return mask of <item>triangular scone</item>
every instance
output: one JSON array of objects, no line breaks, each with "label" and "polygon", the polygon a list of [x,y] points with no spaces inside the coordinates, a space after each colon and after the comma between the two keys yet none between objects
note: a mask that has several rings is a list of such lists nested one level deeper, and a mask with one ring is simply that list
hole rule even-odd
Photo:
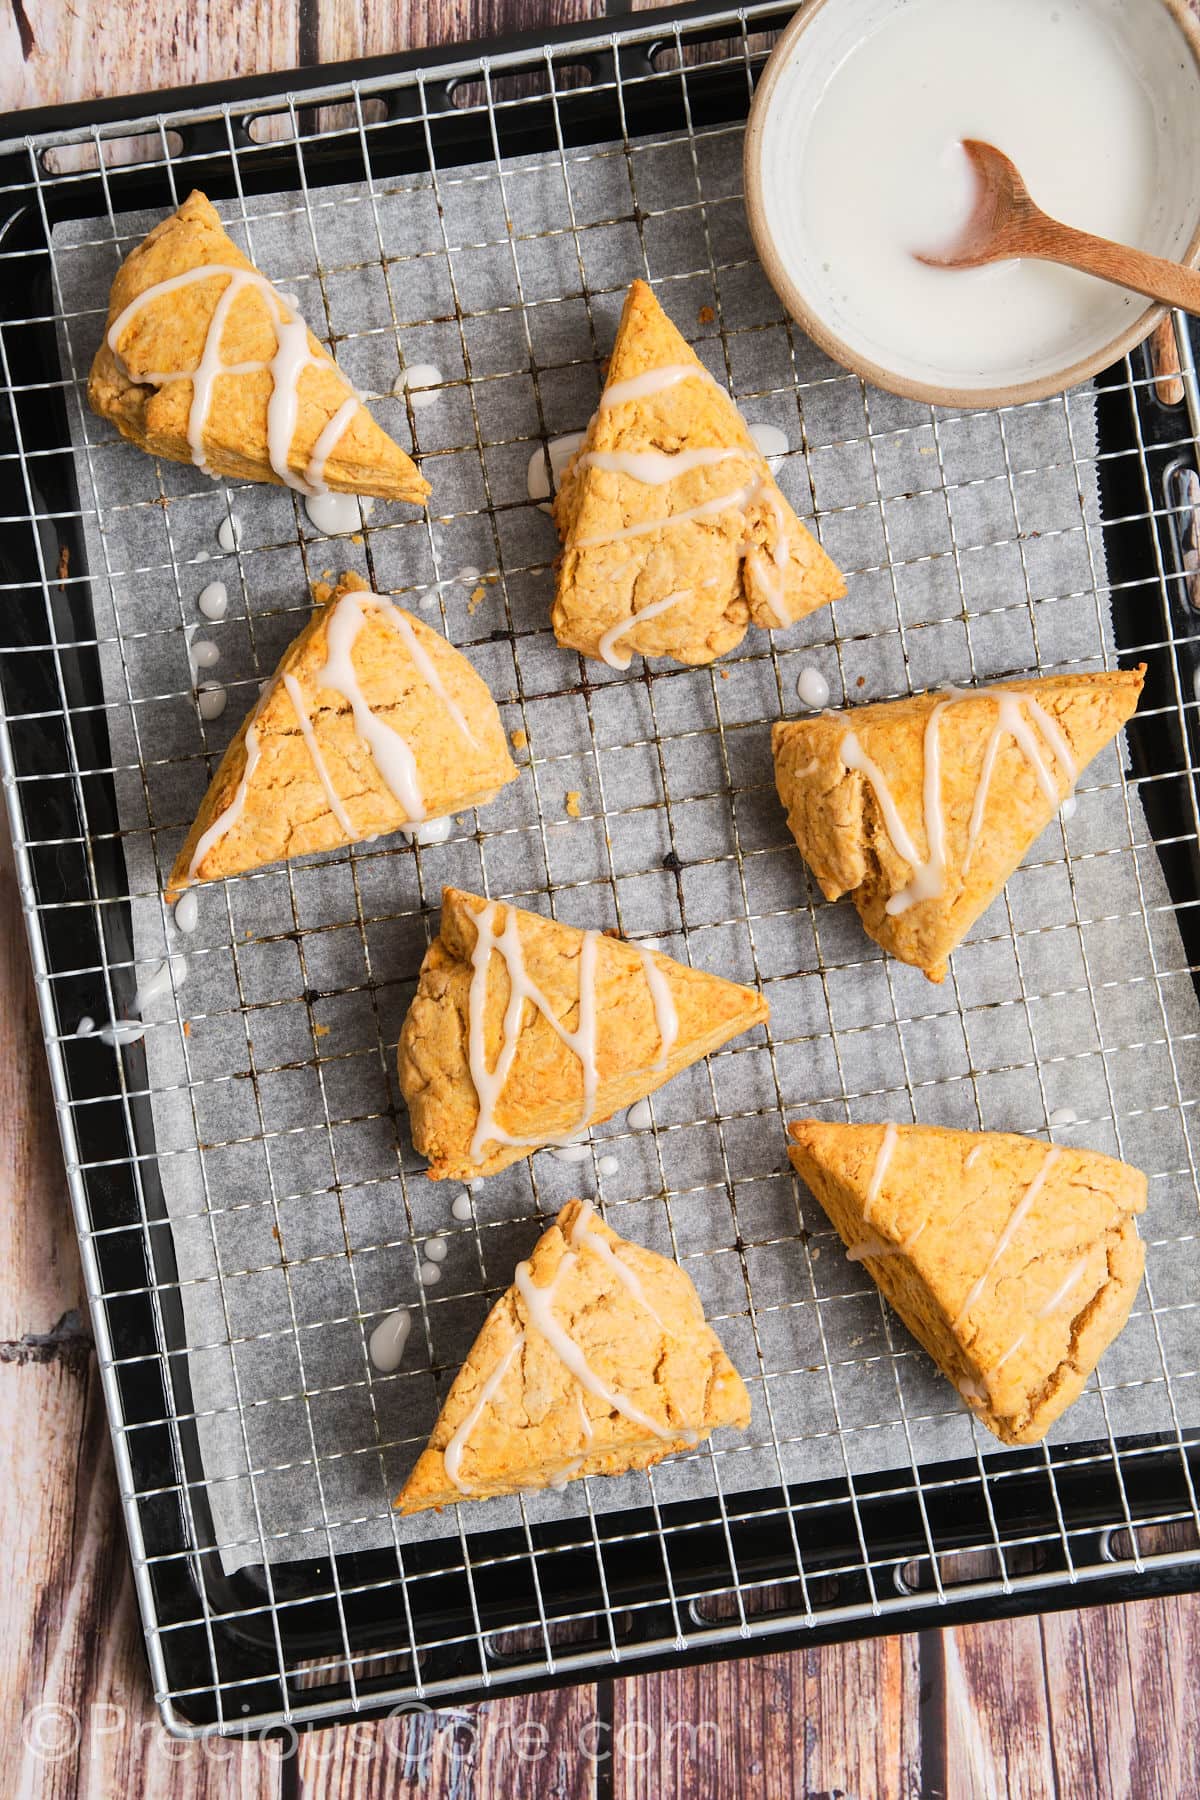
[{"label": "triangular scone", "polygon": [[348,573],[287,650],[256,705],[226,751],[172,872],[171,893],[192,882],[238,874],[276,861],[371,838],[484,804],[516,776],[499,712],[485,683],[462,654],[423,621],[369,590],[359,576]]},{"label": "triangular scone", "polygon": [[1007,1444],[1034,1443],[1079,1395],[1101,1355],[1123,1328],[1141,1278],[1145,1254],[1133,1220],[1146,1204],[1146,1177],[1136,1169],[1102,1154],[999,1133],[979,1133],[918,1126],[847,1125],[808,1120],[791,1125],[790,1158],[856,1260],[862,1260],[883,1294],[984,1424]]},{"label": "triangular scone", "polygon": [[[105,336],[93,360],[88,389],[90,406],[151,455],[201,465],[211,474],[291,486],[303,492],[337,491],[422,503],[430,488],[407,454],[377,425],[329,354],[229,238],[208,198],[196,190],[128,255],[113,281]],[[196,383],[192,377],[203,370],[214,378]]]},{"label": "triangular scone", "polygon": [[1135,711],[1145,665],[1133,670],[1016,681],[976,689],[943,691],[775,724],[772,737],[776,782],[794,839],[829,901],[850,893],[868,933],[889,952],[939,983],[946,973],[946,958],[997,895],[1087,765]]},{"label": "triangular scone", "polygon": [[794,515],[729,395],[713,380],[642,281],[635,281],[627,296],[598,409],[560,484],[553,515],[563,542],[551,622],[559,643],[623,668],[634,652],[696,665],[709,662],[741,641],[749,620],[768,629],[786,625],[845,593],[843,580],[826,553]]},{"label": "triangular scone", "polygon": [[707,1438],[716,1426],[746,1427],[750,1417],[750,1397],[705,1317],[692,1281],[674,1261],[622,1239],[596,1216],[590,1204],[572,1199],[536,1244],[529,1260],[518,1265],[514,1283],[495,1304],[449,1392],[429,1441],[395,1503],[402,1513],[548,1487],[560,1488],[574,1478],[641,1469]]},{"label": "triangular scone", "polygon": [[429,1177],[465,1179],[492,1174],[547,1144],[561,1141],[631,1105],[716,1048],[768,1017],[769,1008],[760,993],[594,929],[588,931],[448,887],[443,893],[440,934],[427,951],[399,1042],[399,1082],[410,1113],[414,1146],[429,1159]]}]

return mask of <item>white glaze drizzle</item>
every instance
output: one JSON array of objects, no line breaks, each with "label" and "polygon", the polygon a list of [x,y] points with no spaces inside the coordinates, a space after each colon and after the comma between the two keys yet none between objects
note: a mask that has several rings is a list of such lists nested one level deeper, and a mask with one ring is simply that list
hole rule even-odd
[{"label": "white glaze drizzle", "polygon": [[[306,366],[337,368],[328,355],[312,353],[306,322],[259,272],[223,264],[204,264],[148,287],[125,307],[109,329],[106,342],[120,362],[119,341],[130,321],[153,300],[212,277],[229,277],[211,314],[199,362],[194,369],[144,373],[139,380],[156,386],[183,379],[193,382],[186,434],[194,465],[211,474],[204,455],[203,436],[211,409],[217,377],[269,370],[273,382],[267,417],[268,458],[273,472],[286,486],[308,494],[325,492],[324,465],[360,402],[351,395],[318,436],[304,479],[294,475],[287,463],[299,411],[299,379]],[[220,354],[224,328],[238,294],[249,288],[259,292],[274,308],[275,353],[268,361],[225,364]]]},{"label": "white glaze drizzle", "polygon": [[963,870],[967,873],[981,829],[993,770],[1004,735],[1011,735],[1033,769],[1040,788],[1053,808],[1060,805],[1058,786],[1043,756],[1035,733],[1021,714],[1022,697],[1071,784],[1075,780],[1077,769],[1068,744],[1057,724],[1032,696],[998,694],[999,716],[987,743],[968,828],[968,838]]},{"label": "white glaze drizzle", "polygon": [[[827,707],[830,697],[830,688],[828,680],[818,668],[810,665],[803,667],[796,681],[796,692],[802,703],[813,711],[819,711]],[[802,779],[815,770],[817,765],[815,758],[805,770],[797,772]]]},{"label": "white glaze drizzle", "polygon": [[[734,506],[743,511],[763,491],[772,517],[773,537],[768,560],[765,546],[745,545],[742,555],[753,559],[756,573],[779,627],[792,623],[785,604],[785,583],[790,554],[784,510],[773,487],[765,454],[755,443],[754,447],[699,447],[672,453],[651,450],[588,452],[580,459],[581,465],[625,474],[648,485],[661,486],[693,469],[740,458],[759,463],[762,471],[743,487],[666,517],[577,541],[576,549],[598,548],[720,512]],[[725,392],[702,364],[668,364],[604,388],[599,405],[600,412],[629,401],[644,400],[691,377],[701,378]],[[606,661],[611,659],[600,647]]]},{"label": "white glaze drizzle", "polygon": [[[521,946],[516,908],[507,908],[503,931],[495,933],[496,902],[490,902],[474,918],[477,939],[472,951],[472,977],[468,1000],[469,1069],[480,1107],[469,1151],[472,1162],[480,1162],[487,1140],[522,1147],[540,1145],[543,1140],[512,1137],[497,1124],[494,1113],[518,1049],[526,1000],[531,1003],[580,1062],[583,1076],[582,1108],[575,1130],[585,1129],[591,1121],[597,1087],[595,966],[600,933],[594,930],[585,931],[578,958],[579,970],[578,1024],[572,1032],[564,1027],[540,989],[528,977]],[[494,1069],[488,1071],[484,1025],[489,958],[494,949],[504,958],[511,988],[502,1023],[502,1038]]]},{"label": "white glaze drizzle", "polygon": [[414,664],[426,683],[442,702],[462,735],[472,747],[478,748],[478,742],[462,710],[445,686],[434,662],[420,642],[416,632],[408,619],[386,596],[374,594],[366,597],[375,601],[383,619],[402,639]]},{"label": "white glaze drizzle", "polygon": [[691,590],[678,590],[634,613],[630,617],[620,620],[601,637],[598,644],[598,650],[601,657],[610,667],[620,670],[628,669],[632,660],[632,650],[622,658],[614,649],[619,640],[637,626],[663,613],[688,597]]},{"label": "white glaze drizzle", "polygon": [[616,1390],[610,1388],[597,1376],[578,1345],[553,1314],[553,1295],[558,1281],[574,1264],[577,1253],[567,1252],[563,1257],[554,1281],[544,1288],[533,1283],[530,1263],[523,1261],[517,1265],[514,1279],[531,1323],[582,1387],[633,1423],[663,1440],[673,1435]]},{"label": "white glaze drizzle", "polygon": [[633,651],[622,657],[617,654],[617,643],[636,625],[644,625],[648,619],[657,619],[658,615],[677,605],[691,593],[691,589],[683,587],[674,594],[666,594],[663,599],[655,599],[639,612],[635,612],[627,619],[620,619],[604,633],[596,647],[610,670],[627,670],[633,660]]},{"label": "white glaze drizzle", "polygon": [[195,931],[198,923],[198,897],[192,892],[185,892],[176,903],[173,910],[173,921],[177,930],[184,934],[190,934]]},{"label": "white glaze drizzle", "polygon": [[650,1129],[653,1124],[653,1117],[651,1108],[648,1100],[643,1098],[630,1107],[626,1115],[626,1124],[631,1131],[641,1131]]},{"label": "white glaze drizzle", "polygon": [[[922,811],[928,854],[923,859],[902,818],[884,772],[867,754],[853,730],[848,730],[838,749],[844,766],[862,773],[873,790],[888,835],[897,852],[913,870],[907,885],[889,898],[884,908],[889,915],[901,914],[920,901],[939,897],[945,892],[947,859],[946,824],[942,795],[940,736],[940,715],[948,708],[988,690],[951,690],[934,708],[925,727]],[[1008,692],[994,692],[999,714],[985,748],[969,821],[962,874],[967,873],[982,826],[995,763],[1004,737],[1010,734],[1029,763],[1048,802],[1057,808],[1060,790],[1033,728],[1021,710],[1026,703],[1069,782],[1078,773],[1068,743],[1056,722],[1032,696]]]},{"label": "white glaze drizzle", "polygon": [[219,622],[225,618],[228,605],[228,590],[223,582],[217,581],[207,585],[200,593],[197,604],[204,617],[213,622]]},{"label": "white glaze drizzle", "polygon": [[552,484],[556,491],[561,484],[567,465],[584,440],[585,432],[577,431],[552,438],[534,450],[529,460],[526,479],[528,497],[547,513],[552,512],[552,506],[548,503]]},{"label": "white glaze drizzle", "polygon": [[421,822],[427,817],[415,757],[410,746],[394,729],[373,714],[363,694],[352,661],[352,647],[366,620],[360,600],[372,601],[377,597],[352,591],[343,595],[331,612],[327,625],[327,660],[315,677],[317,685],[331,688],[349,702],[358,734],[367,743],[386,787],[403,807],[409,821]]},{"label": "white glaze drizzle", "polygon": [[491,1402],[512,1363],[526,1340],[522,1331],[517,1335],[494,1367],[481,1388],[473,1406],[451,1437],[444,1452],[444,1469],[451,1482],[464,1494],[472,1491],[461,1477],[461,1463],[467,1441],[487,1405]]},{"label": "white glaze drizzle", "polygon": [[857,1242],[847,1247],[846,1254],[847,1260],[854,1262],[862,1262],[868,1258],[877,1259],[905,1253],[905,1245],[892,1243],[878,1237]]},{"label": "white glaze drizzle", "polygon": [[717,386],[715,379],[703,365],[698,363],[668,364],[616,383],[610,383],[601,394],[598,410],[602,412],[627,402],[644,400],[689,378],[698,378]]},{"label": "white glaze drizzle", "polygon": [[785,584],[790,555],[784,511],[773,487],[760,481],[760,487],[772,516],[774,534],[769,564],[763,549],[756,547],[751,556],[769,604],[779,627],[786,627],[792,622],[785,603]]},{"label": "white glaze drizzle", "polygon": [[1033,1180],[1012,1212],[995,1245],[983,1271],[968,1293],[953,1324],[953,1329],[958,1330],[967,1314],[980,1298],[993,1271],[1035,1203],[1051,1170],[1061,1155],[1061,1151],[1056,1146],[1049,1149]]},{"label": "white glaze drizzle", "polygon": [[[1088,1259],[1084,1256],[1079,1258],[1061,1282],[1035,1315],[1035,1322],[1044,1322],[1059,1310],[1085,1273]],[[992,1373],[997,1372],[1025,1343],[1030,1333],[1026,1330],[1020,1334],[995,1363]]]},{"label": "white glaze drizzle", "polygon": [[689,521],[710,516],[725,510],[735,509],[743,512],[757,494],[763,478],[757,477],[737,489],[715,496],[679,512],[622,528],[615,532],[578,539],[572,547],[579,550],[602,547],[656,532]]},{"label": "white glaze drizzle", "polygon": [[187,973],[187,960],[181,952],[174,952],[165,960],[160,962],[145,980],[139,983],[130,1009],[133,1014],[142,1015],[146,1006],[163,993],[171,992],[184,981]]},{"label": "white glaze drizzle", "polygon": [[188,881],[195,880],[201,863],[211,848],[222,840],[238,821],[244,809],[250,783],[256,770],[261,753],[255,726],[262,703],[261,698],[246,727],[244,740],[246,759],[242,776],[232,799],[217,818],[199,838],[188,868]]},{"label": "white glaze drizzle", "polygon": [[309,717],[299,683],[291,673],[285,673],[282,678],[284,688],[291,702],[315,768],[334,816],[342,832],[350,839],[356,836],[355,828],[334,786]]},{"label": "white glaze drizzle", "polygon": [[742,447],[724,448],[697,448],[672,452],[651,450],[635,451],[587,452],[579,458],[579,467],[590,467],[607,472],[623,473],[646,485],[661,486],[697,468],[714,466],[733,459],[749,460],[752,454]]},{"label": "white glaze drizzle", "polygon": [[310,494],[319,495],[326,491],[325,474],[326,464],[361,403],[353,393],[343,403],[319,434],[313,446],[306,472],[305,478]]},{"label": "white glaze drizzle", "polygon": [[663,1321],[647,1298],[640,1279],[636,1273],[612,1248],[600,1234],[590,1229],[590,1223],[595,1214],[591,1202],[583,1202],[570,1236],[572,1248],[578,1249],[585,1246],[596,1255],[612,1270],[642,1308],[650,1314],[662,1330],[666,1329]]},{"label": "white glaze drizzle", "polygon": [[678,1015],[667,977],[656,962],[653,953],[639,945],[643,966],[654,1009],[656,1025],[659,1037],[659,1053],[653,1066],[657,1071],[667,1068],[670,1052],[678,1036],[679,1026]]},{"label": "white glaze drizzle", "polygon": [[897,1141],[898,1134],[896,1125],[889,1123],[885,1128],[875,1160],[862,1213],[863,1222],[867,1223],[880,1192],[883,1180]]},{"label": "white glaze drizzle", "polygon": [[371,1362],[380,1373],[391,1373],[400,1367],[411,1328],[411,1314],[407,1308],[401,1308],[389,1314],[374,1327],[368,1341],[368,1350]]},{"label": "white glaze drizzle", "polygon": [[974,1165],[979,1156],[983,1153],[985,1146],[981,1143],[974,1146],[968,1154],[964,1163],[964,1170],[970,1170]]},{"label": "white glaze drizzle", "polygon": [[226,709],[228,698],[227,691],[221,683],[213,681],[201,682],[197,690],[197,705],[201,718],[207,722],[213,722],[223,714]]}]

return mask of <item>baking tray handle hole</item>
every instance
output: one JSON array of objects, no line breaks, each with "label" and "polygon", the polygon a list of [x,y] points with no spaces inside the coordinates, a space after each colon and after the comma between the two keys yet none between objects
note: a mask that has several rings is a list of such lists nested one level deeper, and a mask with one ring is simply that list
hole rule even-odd
[{"label": "baking tray handle hole", "polygon": [[932,1560],[928,1557],[913,1558],[896,1566],[894,1573],[895,1585],[900,1592],[907,1594],[927,1593],[935,1590],[939,1580],[943,1589],[997,1581],[1036,1573],[1046,1568],[1048,1559],[1045,1546],[1038,1544],[1018,1544],[1005,1547],[1003,1558],[994,1546],[943,1553],[936,1558],[936,1580]]},{"label": "baking tray handle hole", "polygon": [[180,157],[184,147],[182,135],[173,130],[152,133],[103,135],[45,148],[38,154],[43,170],[51,176],[79,174],[114,168],[161,163]]},{"label": "baking tray handle hole", "polygon": [[[384,1684],[388,1687],[415,1684],[418,1671],[426,1659],[424,1652],[417,1652],[415,1659],[411,1652],[366,1652],[354,1655],[352,1669],[355,1688],[361,1693],[370,1692],[374,1684]],[[339,1694],[351,1692],[351,1667],[340,1654],[301,1660],[289,1671],[288,1686],[291,1693],[311,1699],[331,1690]]]},{"label": "baking tray handle hole", "polygon": [[[551,64],[540,64],[524,70],[490,75],[490,93],[493,108],[509,106],[529,99],[591,86],[595,77],[591,63],[573,60]],[[488,107],[489,83],[476,79],[455,81],[450,84],[449,95],[453,105],[464,112]]]},{"label": "baking tray handle hole", "polygon": [[549,1650],[601,1655],[611,1652],[613,1638],[619,1644],[634,1637],[634,1615],[627,1609],[613,1612],[611,1616],[611,1640],[608,1625],[602,1613],[586,1614],[560,1620],[550,1620],[544,1627],[540,1624],[490,1633],[484,1639],[489,1662],[495,1663],[522,1662]]},{"label": "baking tray handle hole", "polygon": [[833,1605],[839,1597],[840,1583],[836,1575],[809,1576],[804,1583],[798,1577],[781,1582],[722,1589],[694,1598],[690,1608],[693,1618],[699,1626],[720,1625],[747,1619],[785,1614],[806,1615]]},{"label": "baking tray handle hole", "polygon": [[1133,1529],[1124,1526],[1104,1533],[1101,1542],[1101,1554],[1107,1562],[1133,1562],[1148,1557],[1194,1553],[1200,1549],[1200,1529],[1194,1516],[1186,1515],[1177,1518],[1136,1525]]},{"label": "baking tray handle hole", "polygon": [[366,97],[360,99],[357,106],[352,102],[315,108],[315,114],[306,109],[302,115],[287,109],[259,113],[247,120],[246,127],[251,142],[260,145],[273,144],[294,141],[297,136],[323,135],[339,131],[357,130],[360,107],[363,124],[370,125],[382,123],[388,116],[386,103],[382,98]]}]

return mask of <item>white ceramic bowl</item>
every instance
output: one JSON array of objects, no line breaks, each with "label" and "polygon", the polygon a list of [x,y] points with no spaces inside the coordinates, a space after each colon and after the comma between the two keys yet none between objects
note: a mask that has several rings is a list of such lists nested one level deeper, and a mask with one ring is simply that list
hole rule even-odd
[{"label": "white ceramic bowl", "polygon": [[[904,396],[952,406],[1012,404],[1060,392],[1115,362],[1152,331],[1167,309],[1154,304],[1132,309],[1123,290],[1114,289],[1112,306],[1100,305],[1085,317],[1067,343],[1017,359],[997,353],[984,331],[968,365],[888,348],[856,318],[851,297],[838,295],[838,277],[802,228],[794,197],[803,166],[809,117],[835,70],[865,37],[886,22],[895,27],[899,0],[809,0],[786,28],[767,63],[751,108],[744,151],[745,194],[752,234],[767,276],[791,315],[832,358],[874,384]],[[1200,26],[1185,0],[1085,0],[1121,46],[1131,77],[1152,100],[1157,170],[1153,199],[1138,243],[1157,254],[1191,264],[1200,259]]]}]

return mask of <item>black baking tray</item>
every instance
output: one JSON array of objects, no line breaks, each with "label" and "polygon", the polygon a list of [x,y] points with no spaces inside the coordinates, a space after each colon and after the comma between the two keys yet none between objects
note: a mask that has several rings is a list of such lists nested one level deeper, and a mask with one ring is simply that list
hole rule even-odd
[{"label": "black baking tray", "polygon": [[[222,1574],[192,1425],[184,1331],[165,1209],[153,1159],[149,1104],[118,1088],[117,1060],[66,1056],[62,1069],[82,1163],[93,1164],[77,1202],[91,1231],[99,1287],[129,1296],[105,1307],[97,1338],[115,1360],[115,1394],[145,1575],[140,1598],[163,1660],[156,1682],[164,1715],[176,1730],[280,1724],[319,1702],[328,1716],[351,1711],[351,1688],[333,1666],[346,1648],[396,1653],[387,1673],[356,1679],[359,1717],[423,1691],[459,1701],[596,1675],[1050,1607],[1200,1586],[1200,1567],[1186,1549],[1139,1571],[1112,1536],[1123,1525],[1189,1513],[1200,1453],[1193,1441],[1135,1439],[1064,1446],[869,1476],[670,1507],[530,1527],[540,1580],[536,1591],[526,1533],[472,1530],[470,1577],[457,1538],[404,1545],[405,1596],[392,1551],[338,1558],[335,1600],[326,1558]],[[371,163],[377,177],[428,167],[427,128],[440,166],[542,151],[621,136],[613,74],[619,69],[628,136],[741,119],[748,108],[744,63],[719,52],[736,31],[701,4],[637,17],[654,34],[636,43],[612,43],[609,22],[162,94],[47,109],[0,119],[0,140],[156,120],[160,115],[227,105],[242,189],[270,192],[296,180],[296,145],[253,141],[250,121],[292,93],[301,127],[316,116],[318,91],[368,82],[386,117],[371,127]],[[90,770],[110,762],[65,393],[12,381],[0,412],[0,456],[20,452],[30,517],[0,525],[0,688],[6,713],[48,715],[10,730],[21,826],[31,840],[32,928],[58,1014],[46,1027],[66,1035],[95,996],[89,981],[62,972],[104,962],[133,963],[115,794],[107,777],[74,778],[69,738],[50,716],[67,701]],[[1178,571],[1178,533],[1164,485],[1181,459],[1196,466],[1186,409],[1158,403],[1142,353],[1098,381],[1102,511],[1118,644],[1148,665],[1144,713],[1130,750],[1193,972],[1200,961],[1196,710],[1175,705],[1177,687],[1191,697],[1200,640]],[[164,165],[115,166],[37,183],[27,146],[0,155],[0,251],[21,254],[19,280],[0,281],[0,325],[8,364],[32,384],[61,382],[47,236],[58,219],[174,205]],[[928,1540],[942,1553],[999,1540],[1026,1574],[1011,1592],[955,1585],[943,1567],[944,1599],[931,1605]],[[225,121],[171,121],[189,183],[220,199],[236,192]],[[781,1629],[751,1636],[705,1601],[736,1582],[783,1583]],[[354,125],[303,146],[308,184],[353,182],[364,170]],[[515,102],[490,111],[455,97],[481,56],[506,59]],[[496,1636],[542,1615],[572,1619],[568,1661],[548,1669],[542,1633],[522,1650]],[[324,1658],[331,1677],[298,1683],[280,1673]],[[535,90],[548,53],[556,60],[556,102]],[[750,29],[774,34],[789,13],[760,11]],[[424,115],[414,88],[386,82],[425,70]],[[622,1542],[604,1561],[607,1595],[598,1581],[596,1543]],[[795,1543],[802,1551],[810,1612],[797,1593]],[[145,1086],[136,1048],[125,1052],[132,1087]],[[579,1614],[597,1617],[595,1642],[580,1641]],[[680,44],[693,58],[684,87],[674,66]],[[54,579],[65,545],[71,578]],[[610,1657],[609,1614],[622,1661]],[[461,56],[462,73],[433,75]]]}]

